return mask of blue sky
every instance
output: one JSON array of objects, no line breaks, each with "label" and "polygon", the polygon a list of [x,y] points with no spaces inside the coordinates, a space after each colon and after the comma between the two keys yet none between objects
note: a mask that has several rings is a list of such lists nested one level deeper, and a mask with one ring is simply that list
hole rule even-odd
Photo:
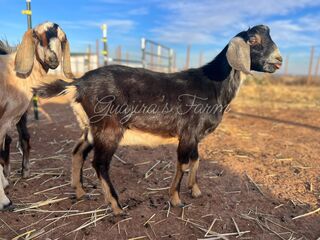
[{"label": "blue sky", "polygon": [[[186,46],[191,43],[191,66],[198,67],[199,53],[203,51],[205,62],[210,61],[228,42],[235,34],[251,26],[259,24],[267,24],[271,29],[271,34],[284,57],[290,55],[289,72],[295,74],[307,74],[311,44],[316,46],[315,59],[320,55],[320,0],[244,0],[240,1],[232,0],[183,0],[99,0],[63,0],[48,1],[32,0],[33,20],[33,25],[49,20],[59,24],[67,34],[70,41],[72,51],[85,52],[88,44],[95,46],[95,40],[101,38],[100,24],[104,23],[108,24],[109,49],[111,56],[114,55],[117,46],[122,45],[122,53],[127,51],[133,56],[140,57],[140,41],[141,37],[152,39],[173,48],[177,53],[177,64],[181,67],[185,64]],[[8,39],[10,43],[19,43],[26,28],[26,17],[21,14],[21,10],[25,8],[25,0],[0,0],[1,11],[0,20],[0,37]]]}]

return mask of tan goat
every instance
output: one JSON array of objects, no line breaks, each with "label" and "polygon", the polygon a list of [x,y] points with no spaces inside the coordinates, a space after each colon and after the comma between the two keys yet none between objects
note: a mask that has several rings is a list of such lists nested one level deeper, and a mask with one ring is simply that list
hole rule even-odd
[{"label": "tan goat", "polygon": [[[32,89],[40,84],[43,78],[49,70],[57,68],[63,59],[63,66],[64,74],[69,78],[73,77],[70,64],[70,50],[68,41],[66,35],[63,31],[57,24],[50,22],[45,22],[32,29],[28,30],[24,35],[21,43],[18,47],[17,51],[11,52],[6,47],[1,41],[0,48],[0,146],[3,146],[3,142],[6,134],[11,127],[15,125],[26,111],[33,96]],[[0,210],[12,205],[10,199],[5,195],[4,188],[9,184],[5,176],[4,171],[8,177],[10,170],[10,166],[8,161],[4,161],[0,155]]]}]

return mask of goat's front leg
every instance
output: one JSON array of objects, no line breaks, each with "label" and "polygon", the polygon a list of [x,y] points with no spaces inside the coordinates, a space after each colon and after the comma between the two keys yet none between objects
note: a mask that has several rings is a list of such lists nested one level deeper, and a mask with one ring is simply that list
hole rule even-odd
[{"label": "goat's front leg", "polygon": [[22,169],[21,173],[23,178],[26,178],[30,176],[29,156],[30,154],[30,135],[28,131],[27,124],[27,112],[25,112],[22,116],[18,123],[16,125],[17,131],[18,129],[20,146],[22,149],[22,155],[23,153],[22,162]]},{"label": "goat's front leg", "polygon": [[199,166],[199,159],[197,156],[197,159],[190,159],[190,169],[188,177],[188,188],[192,190],[191,191],[192,197],[196,198],[200,196],[201,194],[201,192],[197,182],[197,173]]},{"label": "goat's front leg", "polygon": [[117,148],[121,138],[121,134],[120,129],[114,128],[108,128],[98,132],[99,137],[95,133],[94,144],[94,156],[92,164],[96,171],[101,183],[105,199],[106,202],[110,203],[114,214],[117,215],[124,213],[119,202],[117,193],[116,193],[115,189],[112,184],[109,174],[110,165],[112,157],[115,152]]},{"label": "goat's front leg", "polygon": [[199,157],[198,148],[198,144],[197,142],[193,145],[194,146],[188,149],[190,149],[189,156],[189,164],[188,183],[188,188],[192,190],[191,191],[192,197],[199,197],[201,194],[197,181],[197,173],[199,166]]},{"label": "goat's front leg", "polygon": [[193,155],[197,154],[197,144],[195,144],[195,142],[185,138],[181,138],[179,142],[178,148],[177,150],[178,160],[177,162],[175,175],[172,182],[170,189],[169,188],[170,201],[173,206],[177,206],[182,207],[183,205],[180,198],[179,194],[181,182],[184,174],[190,167],[190,161],[189,163],[190,158],[193,159]]},{"label": "goat's front leg", "polygon": [[75,187],[76,195],[77,199],[79,199],[86,194],[83,188],[83,175],[82,171],[84,162],[86,160],[87,156],[94,146],[89,142],[85,132],[81,138],[79,140],[75,146],[73,151],[72,162],[72,173],[71,184],[74,189]]},{"label": "goat's front leg", "polygon": [[10,154],[10,145],[12,141],[12,139],[9,135],[5,135],[5,137],[3,143],[1,145],[1,150],[0,157],[2,161],[4,167],[3,169],[4,175],[8,177],[9,178],[11,169],[10,166],[10,158],[9,160]]}]

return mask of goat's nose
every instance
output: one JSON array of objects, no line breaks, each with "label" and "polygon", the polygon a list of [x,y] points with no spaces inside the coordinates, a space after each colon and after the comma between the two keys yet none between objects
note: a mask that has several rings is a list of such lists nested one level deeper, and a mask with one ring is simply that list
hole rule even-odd
[{"label": "goat's nose", "polygon": [[284,61],[283,60],[282,56],[279,55],[274,58],[280,62]]}]

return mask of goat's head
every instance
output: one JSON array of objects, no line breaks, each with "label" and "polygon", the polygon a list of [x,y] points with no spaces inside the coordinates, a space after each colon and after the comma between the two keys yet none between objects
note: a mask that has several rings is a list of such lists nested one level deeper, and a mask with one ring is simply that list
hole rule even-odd
[{"label": "goat's head", "polygon": [[30,73],[33,67],[35,57],[42,65],[46,69],[56,69],[63,60],[63,70],[66,77],[70,78],[74,77],[71,71],[70,56],[70,50],[69,43],[67,39],[66,35],[61,28],[57,24],[49,22],[45,22],[37,26],[33,29],[29,30],[24,34],[22,42],[19,46],[17,52],[15,60],[15,69],[17,73],[22,75],[26,75]]},{"label": "goat's head", "polygon": [[227,51],[227,58],[230,65],[234,68],[243,72],[248,73],[252,70],[256,71],[273,73],[274,72],[281,67],[282,62],[282,58],[280,54],[279,49],[273,41],[270,35],[270,31],[268,27],[264,25],[259,25],[240,33],[233,38],[229,43]]}]

